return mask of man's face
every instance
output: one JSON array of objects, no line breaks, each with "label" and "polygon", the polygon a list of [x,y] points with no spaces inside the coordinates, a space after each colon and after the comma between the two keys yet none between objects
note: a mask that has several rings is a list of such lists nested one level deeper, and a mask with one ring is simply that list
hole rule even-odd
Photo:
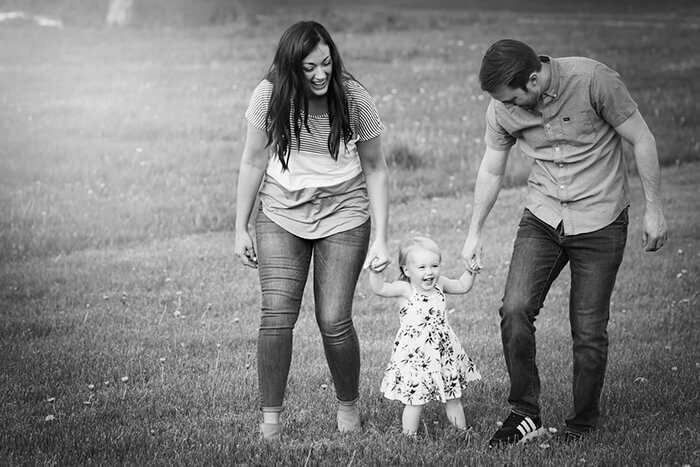
[{"label": "man's face", "polygon": [[512,88],[507,86],[503,86],[497,89],[496,91],[489,93],[491,97],[507,105],[514,105],[528,110],[534,108],[539,99],[540,95],[535,86],[528,84],[527,90],[523,90],[522,88]]}]

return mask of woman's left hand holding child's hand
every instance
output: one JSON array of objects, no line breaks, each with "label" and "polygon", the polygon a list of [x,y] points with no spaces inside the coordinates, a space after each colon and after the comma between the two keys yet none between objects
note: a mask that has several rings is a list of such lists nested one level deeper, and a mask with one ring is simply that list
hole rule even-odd
[{"label": "woman's left hand holding child's hand", "polygon": [[372,245],[366,258],[363,268],[368,269],[374,272],[382,272],[390,263],[388,247],[385,242],[375,241]]}]

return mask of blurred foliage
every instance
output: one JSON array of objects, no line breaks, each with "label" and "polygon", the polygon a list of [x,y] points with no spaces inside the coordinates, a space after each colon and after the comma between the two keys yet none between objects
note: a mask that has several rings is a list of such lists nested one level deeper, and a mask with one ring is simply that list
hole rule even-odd
[{"label": "blurred foliage", "polygon": [[[334,15],[335,10],[354,9],[357,14],[372,10],[373,14],[363,16],[360,22],[356,14],[351,21],[341,20],[331,26],[334,31],[404,30],[419,26],[439,28],[465,20],[462,15],[437,17],[433,12],[442,9],[458,11],[467,9],[477,13],[473,19],[478,19],[478,12],[507,11],[529,13],[551,13],[554,7],[552,0],[531,0],[527,2],[519,2],[512,0],[433,0],[429,2],[418,0],[386,0],[379,2],[371,0],[134,0],[133,27],[197,27],[235,22],[257,25],[259,15],[275,15],[281,12],[298,13],[324,18],[339,19],[344,15]],[[0,11],[20,10],[32,14],[44,15],[60,19],[65,25],[88,26],[104,26],[110,0],[0,0]],[[661,2],[654,0],[620,0],[613,2],[606,0],[589,0],[585,2],[570,0],[561,0],[556,3],[555,11],[573,14],[586,14],[600,10],[619,15],[662,14],[683,18],[689,15],[697,15],[698,4],[696,0],[672,0]],[[421,15],[404,15],[408,10],[420,10]]]},{"label": "blurred foliage", "polygon": [[[250,0],[134,0],[133,27],[142,27],[165,26],[172,27],[189,27],[228,23],[245,19],[254,2]],[[99,26],[104,24],[109,6],[109,0],[0,0],[0,9],[5,11],[18,10],[33,14],[39,14],[57,18],[62,20],[64,24],[74,26]]]}]

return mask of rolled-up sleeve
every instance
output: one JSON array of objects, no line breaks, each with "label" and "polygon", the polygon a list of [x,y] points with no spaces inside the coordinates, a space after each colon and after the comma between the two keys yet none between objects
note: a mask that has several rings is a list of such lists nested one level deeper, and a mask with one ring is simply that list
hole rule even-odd
[{"label": "rolled-up sleeve", "polygon": [[637,105],[622,81],[620,75],[615,71],[603,64],[599,64],[595,67],[591,82],[591,87],[590,92],[592,103],[598,114],[614,128],[623,123],[637,110]]},{"label": "rolled-up sleeve", "polygon": [[497,101],[492,99],[487,109],[485,118],[486,120],[486,128],[484,140],[487,146],[492,149],[500,151],[510,149],[516,142],[516,138],[506,131],[498,122],[497,105]]}]

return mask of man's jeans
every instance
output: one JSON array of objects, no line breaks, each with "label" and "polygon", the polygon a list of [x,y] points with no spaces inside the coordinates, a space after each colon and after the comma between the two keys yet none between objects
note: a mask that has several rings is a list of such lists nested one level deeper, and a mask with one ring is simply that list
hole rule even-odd
[{"label": "man's jeans", "polygon": [[351,314],[355,288],[368,248],[371,226],[369,220],[359,227],[324,238],[313,240],[304,239],[291,234],[274,223],[260,211],[256,221],[258,265],[262,296],[262,311],[258,340],[258,374],[261,408],[265,411],[281,411],[292,357],[293,329],[299,315],[301,302],[312,258],[313,256],[313,283],[316,319],[321,333],[325,354],[339,401],[355,401],[359,395],[360,349]]},{"label": "man's jeans", "polygon": [[626,242],[628,219],[627,209],[611,224],[595,232],[568,236],[560,228],[553,228],[541,221],[526,209],[522,216],[516,238],[501,309],[501,332],[505,359],[511,382],[509,401],[516,413],[533,417],[539,415],[540,380],[536,363],[535,321],[551,285],[565,266],[570,262],[571,278],[569,313],[573,345],[573,410],[566,420],[567,428],[583,433],[596,428],[600,417],[599,403],[607,362],[608,346],[607,325],[609,317],[609,306],[617,272],[622,260]]}]

